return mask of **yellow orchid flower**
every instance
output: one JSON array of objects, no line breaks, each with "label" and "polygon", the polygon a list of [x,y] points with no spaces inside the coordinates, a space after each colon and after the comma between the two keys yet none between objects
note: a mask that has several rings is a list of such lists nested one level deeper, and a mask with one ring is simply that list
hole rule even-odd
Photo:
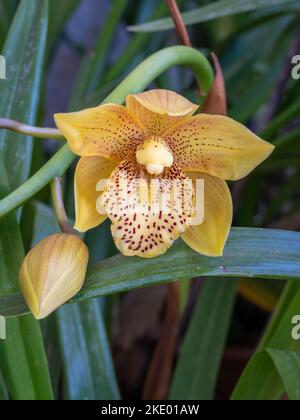
[{"label": "yellow orchid flower", "polygon": [[[274,147],[258,137],[242,125],[227,117],[203,114],[194,115],[199,107],[180,95],[166,90],[152,90],[147,92],[127,96],[126,106],[108,104],[74,113],[54,115],[57,126],[66,139],[72,151],[81,157],[77,167],[75,176],[76,230],[84,232],[97,226],[108,217],[112,223],[112,233],[117,247],[124,255],[151,258],[163,254],[179,236],[195,251],[210,256],[221,256],[232,224],[232,199],[225,180],[239,180],[247,175],[271,154]],[[142,212],[135,209],[140,201],[139,193],[133,188],[130,192],[130,200],[125,202],[118,198],[119,211],[116,215],[115,198],[121,181],[125,176],[134,187],[140,181],[151,189],[153,179],[185,182],[190,179],[203,179],[205,184],[204,191],[204,222],[197,225],[191,225],[191,212],[176,211],[165,214],[150,211],[150,206],[144,206]],[[101,215],[96,204],[100,194],[96,187],[99,180],[109,178],[101,197]],[[172,204],[176,203],[176,198],[173,194]]]}]

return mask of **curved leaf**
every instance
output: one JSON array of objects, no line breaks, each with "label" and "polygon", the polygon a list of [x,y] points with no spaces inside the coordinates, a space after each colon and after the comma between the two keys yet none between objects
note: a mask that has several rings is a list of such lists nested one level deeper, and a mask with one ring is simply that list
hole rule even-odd
[{"label": "curved leaf", "polygon": [[[48,6],[47,0],[32,2],[28,0],[22,0],[17,12],[6,43],[5,52],[8,65],[8,80],[0,81],[1,96],[0,107],[0,115],[18,119],[29,122],[34,122],[39,100],[39,96],[43,59],[45,50],[47,30]],[[39,323],[30,316],[7,320],[7,339],[0,343],[0,357],[1,369],[11,398],[21,400],[52,399],[53,397],[45,352]],[[18,271],[24,256],[24,249],[20,231],[15,214],[12,213],[0,221],[0,263],[1,267],[0,290],[0,295],[18,292]],[[0,165],[0,197],[2,198],[10,192],[9,183],[16,185],[28,176],[31,159],[31,142],[24,139],[19,140],[17,135],[2,130],[0,134],[0,148],[4,153],[6,166],[10,170],[8,175],[1,154]]]},{"label": "curved leaf", "polygon": [[66,306],[58,311],[57,317],[60,335],[61,350],[63,355],[63,363],[67,388],[67,397],[71,400],[116,400],[120,398],[106,332],[104,323],[102,318],[100,304],[95,300],[91,302],[86,302],[79,305],[72,305]]},{"label": "curved leaf", "polygon": [[[285,4],[288,8],[288,2],[295,6],[296,4],[295,0],[221,0],[211,4],[205,5],[181,14],[186,25],[190,25],[209,21],[223,17],[251,11],[266,7],[270,7],[271,8],[275,6]],[[129,27],[128,30],[136,32],[153,32],[166,30],[174,28],[174,21],[170,18],[166,18],[150,22]]]},{"label": "curved leaf", "polygon": [[[300,279],[300,233],[295,232],[267,229],[241,228],[233,228],[223,257],[217,258],[206,257],[196,253],[190,249],[180,240],[175,243],[168,253],[158,258],[147,260],[139,258],[131,258],[120,255],[110,258],[97,264],[89,270],[84,288],[72,302],[82,301],[100,296],[123,292],[142,287],[173,281],[178,278],[189,278],[202,276],[239,277],[274,278],[283,280],[292,279]],[[10,295],[0,298],[0,314],[11,316],[27,313],[26,305],[20,295]]]},{"label": "curved leaf", "polygon": [[264,335],[258,351],[250,360],[235,389],[232,398],[234,400],[277,400],[281,398],[285,391],[288,392],[290,398],[298,400],[300,396],[300,382],[299,378],[300,360],[300,340],[295,340],[292,335],[292,330],[294,326],[292,322],[294,316],[299,314],[300,300],[300,286],[297,281],[291,281],[288,284],[272,320]]}]

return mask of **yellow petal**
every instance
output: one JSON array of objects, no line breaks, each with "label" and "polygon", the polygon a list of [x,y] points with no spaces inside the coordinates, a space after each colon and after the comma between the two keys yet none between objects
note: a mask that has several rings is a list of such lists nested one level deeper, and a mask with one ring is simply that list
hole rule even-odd
[{"label": "yellow petal", "polygon": [[203,173],[194,173],[192,174],[187,174],[193,179],[204,179],[204,195],[205,199],[204,204],[204,222],[200,225],[192,226],[182,235],[182,239],[195,251],[205,255],[214,257],[221,256],[229,234],[232,222],[233,213],[232,200],[229,189],[225,181]]},{"label": "yellow petal", "polygon": [[76,295],[81,289],[83,285],[87,268],[89,256],[89,252],[87,247],[78,236],[66,234],[56,234],[45,238],[28,253],[24,260],[20,269],[19,278],[21,288],[27,303],[34,316],[38,319],[42,319],[46,317],[60,306],[68,301]]},{"label": "yellow petal", "polygon": [[114,161],[119,162],[130,152],[138,146],[145,138],[144,130],[137,120],[127,111],[125,107],[111,104],[107,104],[94,108],[88,109],[78,112],[62,114],[56,114],[55,119],[56,125],[67,140],[72,151],[79,156],[100,156]]},{"label": "yellow petal", "polygon": [[201,114],[192,118],[167,132],[164,137],[171,146],[173,151],[175,160],[185,171],[189,172],[198,171],[208,173],[219,178],[227,180],[237,180],[246,176],[272,153],[274,146],[269,143],[262,140],[244,126],[229,117]]},{"label": "yellow petal", "polygon": [[[182,183],[190,180],[173,165],[155,180],[140,166],[136,164],[135,159],[125,159],[116,169],[108,182],[107,187],[103,195],[103,200],[108,215],[112,222],[112,234],[116,245],[122,254],[129,256],[137,256],[147,258],[152,258],[165,253],[173,243],[187,228],[190,224],[191,220],[190,214],[185,211],[184,203],[179,201],[181,190],[176,191],[172,189],[172,181]],[[193,186],[190,182],[191,191]]]},{"label": "yellow petal", "polygon": [[103,180],[108,179],[115,168],[115,163],[101,157],[84,157],[79,160],[75,174],[75,200],[76,218],[75,229],[81,232],[85,232],[99,225],[106,220],[107,216],[99,213],[99,207],[97,210],[97,203],[102,194],[104,189],[99,182]]},{"label": "yellow petal", "polygon": [[185,120],[196,112],[199,107],[180,95],[174,92],[166,90],[157,89],[134,95],[127,95],[126,105],[129,110],[133,113],[144,126],[149,134],[160,135],[166,131],[169,128]]}]

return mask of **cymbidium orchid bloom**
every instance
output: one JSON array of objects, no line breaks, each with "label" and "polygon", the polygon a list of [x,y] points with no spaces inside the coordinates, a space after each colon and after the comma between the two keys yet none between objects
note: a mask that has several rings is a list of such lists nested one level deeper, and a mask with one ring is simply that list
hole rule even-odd
[{"label": "cymbidium orchid bloom", "polygon": [[[66,138],[72,151],[81,157],[77,167],[75,176],[76,230],[83,232],[98,226],[108,217],[112,223],[112,233],[117,247],[124,255],[151,258],[163,254],[179,236],[195,251],[210,256],[221,256],[232,224],[232,199],[225,180],[239,180],[247,175],[271,154],[273,146],[258,137],[242,125],[227,117],[203,114],[194,115],[199,107],[178,94],[165,90],[153,90],[138,94],[127,95],[126,106],[108,104],[74,113],[55,115],[56,124],[61,132]],[[183,182],[189,179],[204,179],[204,222],[198,225],[191,225],[191,212],[176,211],[165,214],[161,211],[155,213],[146,206],[142,212],[134,211],[139,200],[137,189],[130,190],[130,209],[119,200],[119,210],[117,214],[113,204],[120,182],[125,176],[132,185],[141,180],[146,185],[150,186],[152,179],[177,181]],[[101,204],[106,214],[100,214],[96,204],[100,194],[96,187],[99,180],[109,178],[102,196]],[[177,199],[173,194],[173,206]]]}]

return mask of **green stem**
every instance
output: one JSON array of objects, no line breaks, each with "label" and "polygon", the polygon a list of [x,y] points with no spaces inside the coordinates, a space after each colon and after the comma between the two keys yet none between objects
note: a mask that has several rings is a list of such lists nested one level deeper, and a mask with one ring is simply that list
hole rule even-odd
[{"label": "green stem", "polygon": [[[203,54],[194,49],[183,46],[177,46],[164,49],[154,54],[144,61],[102,102],[123,104],[128,93],[138,93],[142,91],[161,74],[173,66],[189,66],[195,73],[197,80],[206,94],[209,90],[213,81],[213,71],[210,64]],[[5,198],[0,203],[0,218],[19,207],[35,195],[39,191],[51,182],[53,178],[63,175],[70,166],[74,160],[75,156],[70,150],[68,145],[64,145],[41,169],[19,188]]]},{"label": "green stem", "polygon": [[62,178],[56,176],[51,183],[51,192],[53,205],[57,220],[62,232],[69,234],[77,234],[70,225],[66,212],[63,199],[62,186]]}]

